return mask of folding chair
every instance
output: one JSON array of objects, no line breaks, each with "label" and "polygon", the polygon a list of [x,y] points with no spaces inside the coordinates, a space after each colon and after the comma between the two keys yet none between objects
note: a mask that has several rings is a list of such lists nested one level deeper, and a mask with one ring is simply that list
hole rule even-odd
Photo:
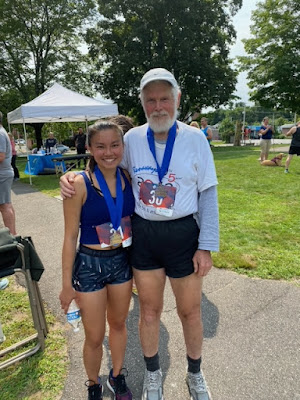
[{"label": "folding chair", "polygon": [[26,286],[33,323],[36,333],[0,351],[0,358],[21,347],[30,343],[32,347],[16,355],[11,357],[0,363],[0,370],[36,353],[40,349],[45,349],[45,341],[48,331],[43,304],[38,284],[38,282],[44,270],[43,265],[35,250],[34,246],[30,237],[12,236],[6,227],[0,230],[0,278],[18,273],[21,273],[25,279]]}]

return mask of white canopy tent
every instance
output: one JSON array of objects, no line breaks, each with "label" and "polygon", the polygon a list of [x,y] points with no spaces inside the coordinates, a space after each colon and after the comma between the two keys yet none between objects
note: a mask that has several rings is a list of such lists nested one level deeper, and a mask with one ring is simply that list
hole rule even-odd
[{"label": "white canopy tent", "polygon": [[[118,106],[109,100],[105,101],[100,101],[80,94],[68,89],[55,82],[49,89],[36,98],[12,111],[7,114],[8,125],[10,131],[10,124],[23,124],[27,153],[27,161],[28,159],[27,134],[25,123],[68,122],[85,121],[87,127],[87,121],[92,121],[104,117],[118,115]],[[30,185],[31,183],[31,174],[30,176]]]}]

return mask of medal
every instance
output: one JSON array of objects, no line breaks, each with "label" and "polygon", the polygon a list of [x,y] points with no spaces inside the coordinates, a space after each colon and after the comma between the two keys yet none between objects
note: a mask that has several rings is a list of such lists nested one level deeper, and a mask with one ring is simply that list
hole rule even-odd
[{"label": "medal", "polygon": [[158,185],[155,191],[155,193],[156,197],[160,197],[165,198],[167,195],[166,187],[160,184],[161,185]]},{"label": "medal", "polygon": [[167,172],[170,164],[173,149],[176,136],[176,131],[177,127],[176,120],[173,125],[170,129],[169,131],[163,158],[162,164],[161,167],[158,163],[156,156],[155,146],[154,139],[154,134],[153,130],[149,127],[148,126],[147,134],[147,138],[150,150],[155,160],[157,167],[158,174],[159,178],[159,182],[161,183],[163,178]]},{"label": "medal", "polygon": [[111,246],[117,246],[121,244],[122,242],[122,238],[119,231],[115,231],[111,236],[110,238],[110,242]]},{"label": "medal", "polygon": [[102,191],[104,198],[106,202],[109,213],[114,230],[117,231],[120,225],[123,209],[123,196],[122,185],[119,168],[117,168],[116,175],[116,203],[113,199],[104,177],[97,165],[96,166],[94,172],[99,185]]}]

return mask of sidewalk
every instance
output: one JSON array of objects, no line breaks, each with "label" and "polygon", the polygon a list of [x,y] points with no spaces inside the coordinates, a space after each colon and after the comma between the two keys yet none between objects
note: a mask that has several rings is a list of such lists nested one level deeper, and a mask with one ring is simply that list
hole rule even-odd
[{"label": "sidewalk", "polygon": [[[300,288],[290,283],[247,278],[229,271],[214,269],[205,280],[203,299],[204,342],[203,353],[203,370],[214,400],[300,400],[300,336],[299,332],[300,312]],[[44,264],[45,270],[40,282],[42,296],[53,312],[62,322],[66,320],[61,311],[58,297],[61,286],[61,255],[63,231],[62,201],[41,194],[30,187],[16,181],[13,185],[12,201],[16,212],[17,232],[23,236],[32,236],[36,249]],[[189,400],[188,391],[184,382],[186,363],[181,327],[177,316],[175,302],[167,284],[161,328],[160,359],[165,381],[164,386],[165,400]],[[125,366],[129,370],[128,383],[133,393],[134,400],[139,400],[143,381],[144,365],[138,338],[138,298],[133,295],[128,320],[128,345]],[[61,400],[85,400],[87,396],[84,384],[86,377],[82,361],[83,328],[78,335],[68,330],[70,369]],[[104,344],[104,354],[101,375],[107,377],[110,368],[107,337]],[[104,400],[113,399],[105,386]]]}]

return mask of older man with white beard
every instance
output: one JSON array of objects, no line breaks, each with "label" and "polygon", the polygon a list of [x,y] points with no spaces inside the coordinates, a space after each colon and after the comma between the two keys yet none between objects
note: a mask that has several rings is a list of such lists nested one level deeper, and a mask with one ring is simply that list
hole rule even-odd
[{"label": "older man with white beard", "polygon": [[[144,125],[131,129],[125,136],[125,154],[122,166],[128,170],[131,176],[135,202],[135,213],[132,219],[133,242],[131,252],[131,261],[139,295],[140,309],[139,333],[146,366],[142,396],[141,400],[163,400],[162,373],[160,368],[158,351],[159,343],[159,330],[165,284],[168,276],[176,301],[177,311],[182,324],[188,364],[186,380],[192,400],[209,400],[209,394],[200,368],[203,333],[201,314],[202,281],[212,267],[211,251],[218,251],[219,241],[217,193],[217,181],[213,159],[206,137],[201,131],[176,120],[181,94],[176,80],[172,73],[162,68],[156,68],[147,72],[142,78],[140,88],[140,98],[148,122]],[[62,196],[71,196],[73,189],[65,176],[61,180]]]}]

